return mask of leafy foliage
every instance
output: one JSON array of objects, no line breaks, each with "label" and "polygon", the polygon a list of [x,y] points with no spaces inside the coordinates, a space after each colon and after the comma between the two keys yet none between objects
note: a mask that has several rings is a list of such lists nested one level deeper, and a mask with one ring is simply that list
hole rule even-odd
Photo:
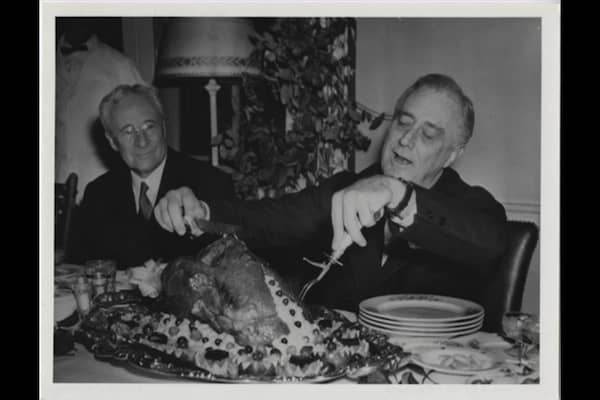
[{"label": "leafy foliage", "polygon": [[383,114],[376,117],[358,106],[350,92],[354,78],[354,60],[349,48],[349,43],[354,43],[355,31],[353,20],[346,18],[281,18],[264,31],[249,38],[255,47],[249,62],[259,67],[260,75],[243,75],[242,85],[244,102],[239,138],[226,133],[217,138],[222,157],[235,169],[234,179],[239,196],[245,198],[276,197],[284,193],[296,191],[310,185],[318,185],[321,180],[345,168],[349,156],[357,150],[365,151],[371,142],[357,127],[364,121],[371,122],[371,129],[376,129],[383,120]]}]

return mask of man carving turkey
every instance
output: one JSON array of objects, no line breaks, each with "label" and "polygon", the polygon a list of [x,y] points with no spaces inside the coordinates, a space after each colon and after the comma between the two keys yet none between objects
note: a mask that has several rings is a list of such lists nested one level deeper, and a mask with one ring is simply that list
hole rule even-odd
[{"label": "man carving turkey", "polygon": [[[334,307],[355,310],[360,301],[376,295],[395,293],[427,293],[448,295],[479,301],[488,276],[505,247],[505,209],[484,188],[467,185],[450,166],[461,155],[473,132],[474,114],[472,102],[453,79],[444,75],[430,74],[420,78],[399,97],[395,108],[394,115],[382,148],[381,161],[358,174],[340,173],[316,187],[275,200],[206,202],[196,197],[197,188],[182,188],[168,192],[154,208],[155,218],[163,228],[181,235],[185,233],[184,216],[191,215],[239,225],[245,228],[244,239],[251,249],[267,246],[286,246],[307,243],[331,244],[332,251],[340,249],[347,235],[355,245],[348,247],[341,259],[343,266],[333,268],[308,294],[307,301]],[[385,211],[385,218],[375,218],[381,210]],[[196,227],[195,234],[202,234]]]}]

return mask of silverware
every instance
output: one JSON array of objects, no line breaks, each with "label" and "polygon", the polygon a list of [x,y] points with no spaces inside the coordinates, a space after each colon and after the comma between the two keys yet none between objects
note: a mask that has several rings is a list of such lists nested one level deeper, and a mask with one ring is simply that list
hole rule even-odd
[{"label": "silverware", "polygon": [[223,235],[239,233],[243,230],[241,226],[203,219],[195,217],[186,217],[185,220],[186,232],[186,236],[193,239],[194,237],[192,233],[191,224],[190,220],[202,231],[206,233]]},{"label": "silverware", "polygon": [[[303,301],[309,290],[325,276],[333,264],[343,265],[339,260],[349,246],[354,242],[348,233],[344,232],[341,245],[329,258],[329,259],[325,264],[311,261],[305,258],[303,260],[314,266],[322,269],[321,273],[315,278],[307,282],[302,288],[299,295],[300,300]],[[374,219],[377,223],[383,216],[385,211],[384,207],[374,213]]]}]

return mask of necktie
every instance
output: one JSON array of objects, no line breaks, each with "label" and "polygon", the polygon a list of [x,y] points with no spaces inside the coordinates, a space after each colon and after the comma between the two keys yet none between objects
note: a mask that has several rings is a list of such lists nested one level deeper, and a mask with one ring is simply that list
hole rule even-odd
[{"label": "necktie", "polygon": [[139,198],[139,213],[145,220],[149,220],[152,214],[153,207],[147,195],[148,186],[145,182],[141,182]]}]

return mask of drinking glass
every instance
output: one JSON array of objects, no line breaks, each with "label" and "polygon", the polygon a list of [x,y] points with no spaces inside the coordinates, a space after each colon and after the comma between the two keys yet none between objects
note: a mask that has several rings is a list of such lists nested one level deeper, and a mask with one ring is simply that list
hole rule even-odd
[{"label": "drinking glass", "polygon": [[97,273],[101,273],[103,277],[107,280],[106,291],[109,292],[115,292],[116,290],[115,283],[116,285],[116,261],[107,259],[98,259],[94,260],[90,260],[85,263],[85,270],[87,278],[91,281]]},{"label": "drinking glass", "polygon": [[[526,340],[526,331],[537,341],[539,341],[539,322],[536,326],[537,319],[532,314],[515,311],[510,311],[503,314],[502,325],[505,335],[515,341],[515,345],[506,351],[506,353],[513,357],[517,357],[520,365],[526,356],[527,345]],[[535,337],[535,327],[537,327],[537,340]]]},{"label": "drinking glass", "polygon": [[535,317],[526,321],[525,325],[523,329],[523,341],[525,345],[524,357],[527,358],[530,352],[535,351],[539,351],[539,320]]}]

